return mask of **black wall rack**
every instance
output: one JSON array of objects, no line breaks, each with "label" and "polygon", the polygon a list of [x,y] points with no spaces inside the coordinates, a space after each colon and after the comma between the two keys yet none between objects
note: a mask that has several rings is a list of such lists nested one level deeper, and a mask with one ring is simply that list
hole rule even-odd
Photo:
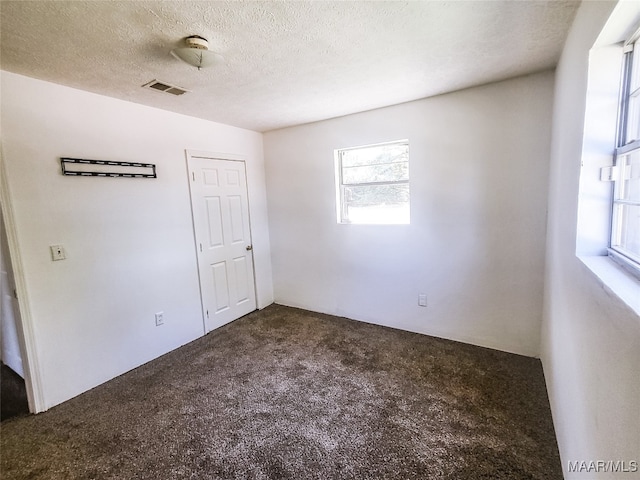
[{"label": "black wall rack", "polygon": [[[118,177],[139,178],[157,178],[156,169],[156,165],[147,163],[95,160],[61,157],[61,162],[62,174],[72,176]],[[96,169],[96,171],[86,170],[82,168],[78,168],[79,165],[91,165],[102,166],[102,169]],[[139,172],[135,169],[140,169],[143,171]]]}]

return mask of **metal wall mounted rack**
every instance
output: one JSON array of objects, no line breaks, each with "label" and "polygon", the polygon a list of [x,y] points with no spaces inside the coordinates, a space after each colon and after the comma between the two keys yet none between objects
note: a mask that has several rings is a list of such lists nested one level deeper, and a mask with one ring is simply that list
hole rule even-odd
[{"label": "metal wall mounted rack", "polygon": [[[157,178],[156,169],[156,165],[147,163],[95,160],[61,157],[62,175],[75,176],[119,177],[138,178]],[[88,164],[95,167],[87,167]]]}]

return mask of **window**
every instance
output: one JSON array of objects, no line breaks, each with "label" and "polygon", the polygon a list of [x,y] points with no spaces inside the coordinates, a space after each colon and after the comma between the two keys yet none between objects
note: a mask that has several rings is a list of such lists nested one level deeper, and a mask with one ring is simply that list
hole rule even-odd
[{"label": "window", "polygon": [[[589,52],[589,64],[584,113],[576,237],[576,256],[608,290],[636,313],[640,315],[640,297],[638,293],[640,270],[638,259],[638,229],[637,204],[633,207],[633,189],[638,193],[637,159],[630,158],[639,144],[634,142],[629,119],[633,119],[633,110],[638,119],[638,104],[630,105],[629,99],[638,97],[637,87],[633,89],[631,79],[632,43],[640,51],[638,36],[631,35],[640,25],[634,24],[640,16],[640,2],[619,2]],[[575,104],[560,107],[555,129],[562,129],[571,121],[576,121],[581,109]],[[558,85],[561,99],[569,93],[581,77],[565,71]],[[636,52],[635,68],[640,67],[640,53]],[[634,209],[636,213],[635,224],[630,215]],[[570,149],[560,148],[559,152],[570,153]],[[573,138],[571,133],[562,138]],[[631,172],[635,162],[636,172]]]},{"label": "window", "polygon": [[619,108],[619,118],[614,167],[604,170],[604,179],[614,181],[610,246],[610,255],[640,273],[640,40],[626,44],[624,50],[624,61]]},{"label": "window", "polygon": [[338,223],[363,224],[410,224],[409,159],[409,146],[407,140],[387,143],[336,150],[336,164],[338,219]]}]

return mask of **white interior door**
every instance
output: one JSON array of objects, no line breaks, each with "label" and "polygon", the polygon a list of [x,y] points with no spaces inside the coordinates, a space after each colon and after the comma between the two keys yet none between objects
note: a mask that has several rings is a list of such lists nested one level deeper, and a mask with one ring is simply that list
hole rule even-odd
[{"label": "white interior door", "polygon": [[206,332],[212,330],[255,310],[256,301],[245,165],[242,161],[187,155],[191,189],[191,198],[200,280],[202,303]]}]

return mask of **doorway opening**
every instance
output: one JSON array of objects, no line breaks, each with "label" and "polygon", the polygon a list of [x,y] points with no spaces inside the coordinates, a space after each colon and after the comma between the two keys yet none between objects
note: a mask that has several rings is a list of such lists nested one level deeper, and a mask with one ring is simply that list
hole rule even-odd
[{"label": "doorway opening", "polygon": [[29,413],[29,408],[24,374],[23,357],[18,336],[19,314],[15,282],[10,258],[4,218],[0,212],[0,307],[0,401],[1,421]]}]

